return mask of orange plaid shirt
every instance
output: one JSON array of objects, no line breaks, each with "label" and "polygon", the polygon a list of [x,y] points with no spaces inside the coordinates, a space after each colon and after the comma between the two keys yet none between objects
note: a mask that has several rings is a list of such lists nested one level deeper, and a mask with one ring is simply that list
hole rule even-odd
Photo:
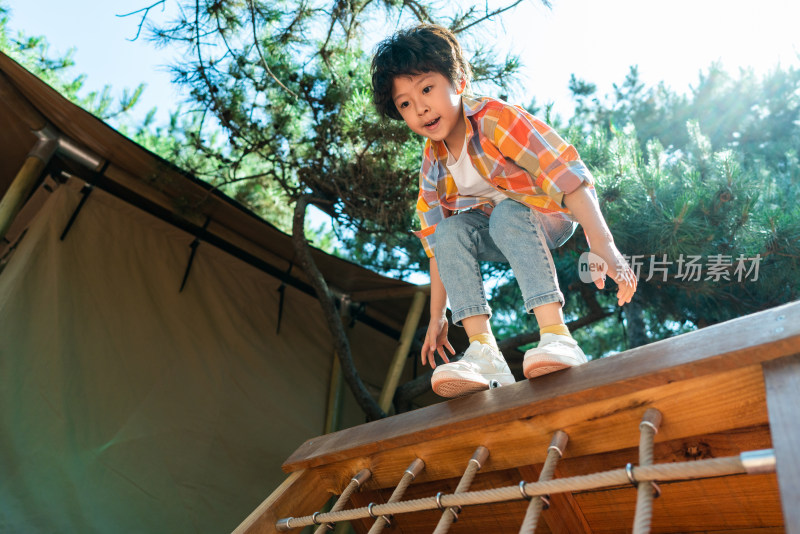
[{"label": "orange plaid shirt", "polygon": [[[563,197],[585,183],[592,187],[593,177],[573,146],[567,143],[549,126],[519,107],[488,97],[474,99],[464,96],[462,100],[466,122],[466,148],[474,167],[492,187],[513,199],[541,212],[573,220],[569,212],[563,205]],[[443,141],[434,142],[428,139],[425,145],[420,175],[420,190],[416,208],[422,227],[415,233],[421,240],[428,257],[434,257],[436,224],[456,211],[477,208],[491,214],[492,204],[488,198],[459,195],[456,183],[446,166],[447,150]]]}]

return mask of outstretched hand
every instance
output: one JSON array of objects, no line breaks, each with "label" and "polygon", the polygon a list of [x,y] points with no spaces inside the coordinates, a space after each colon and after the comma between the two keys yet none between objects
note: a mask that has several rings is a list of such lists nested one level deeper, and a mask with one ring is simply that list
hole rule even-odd
[{"label": "outstretched hand", "polygon": [[437,351],[444,362],[449,363],[449,359],[445,352],[445,346],[453,356],[456,353],[449,341],[447,336],[448,332],[448,322],[446,317],[443,316],[439,318],[431,318],[425,338],[421,353],[421,361],[424,366],[428,362],[432,368],[436,369],[435,354]]},{"label": "outstretched hand", "polygon": [[[605,262],[608,268],[607,275],[618,284],[617,298],[620,306],[630,302],[637,288],[637,280],[635,275],[628,263],[617,249],[613,241],[607,241],[596,247],[592,247],[591,252],[601,257]],[[605,275],[594,280],[597,287],[602,290],[605,286]]]}]

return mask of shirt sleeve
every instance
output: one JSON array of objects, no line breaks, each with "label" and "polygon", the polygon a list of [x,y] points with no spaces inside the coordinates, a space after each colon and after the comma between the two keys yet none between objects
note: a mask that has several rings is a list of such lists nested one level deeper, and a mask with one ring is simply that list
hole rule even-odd
[{"label": "shirt sleeve", "polygon": [[572,192],[585,183],[591,186],[594,181],[591,173],[579,156],[576,149],[572,145],[565,142],[554,129],[542,121],[513,106],[505,106],[499,115],[493,135],[493,142],[501,153],[529,173],[534,180],[535,186],[543,191],[563,209],[563,196]]},{"label": "shirt sleeve", "polygon": [[420,230],[413,232],[421,241],[426,254],[429,258],[434,257],[435,241],[435,229],[437,224],[450,214],[441,204],[437,189],[438,175],[438,162],[433,156],[433,148],[430,141],[426,141],[420,175],[419,194],[416,205],[416,213],[420,223]]}]

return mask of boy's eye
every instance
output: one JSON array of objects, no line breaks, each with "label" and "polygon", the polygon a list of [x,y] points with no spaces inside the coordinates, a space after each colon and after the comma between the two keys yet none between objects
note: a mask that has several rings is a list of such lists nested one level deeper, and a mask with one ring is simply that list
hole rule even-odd
[{"label": "boy's eye", "polygon": [[397,105],[398,109],[403,109],[408,106],[408,102],[402,102],[398,106]]},{"label": "boy's eye", "polygon": [[432,86],[427,86],[422,89],[423,94],[426,94],[430,92],[432,88]]}]

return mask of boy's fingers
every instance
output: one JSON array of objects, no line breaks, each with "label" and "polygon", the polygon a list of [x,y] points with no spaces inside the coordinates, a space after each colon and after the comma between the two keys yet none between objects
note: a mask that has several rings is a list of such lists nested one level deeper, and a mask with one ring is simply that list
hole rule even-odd
[{"label": "boy's fingers", "polygon": [[448,339],[446,346],[452,355],[455,355],[456,353],[455,349],[454,349]]},{"label": "boy's fingers", "polygon": [[599,289],[603,289],[605,286],[605,279],[602,277],[594,280],[594,282],[597,288]]},{"label": "boy's fingers", "polygon": [[635,280],[634,278],[631,284],[626,285],[620,287],[620,291],[619,293],[621,303],[628,303],[631,301],[636,289]]},{"label": "boy's fingers", "polygon": [[433,344],[426,340],[422,348],[421,355],[421,360],[423,366],[430,362],[432,366],[436,367],[435,366],[434,357],[433,353],[435,349]]},{"label": "boy's fingers", "polygon": [[438,348],[438,352],[440,356],[445,363],[449,363],[449,360],[444,350],[443,346],[440,345]]}]

